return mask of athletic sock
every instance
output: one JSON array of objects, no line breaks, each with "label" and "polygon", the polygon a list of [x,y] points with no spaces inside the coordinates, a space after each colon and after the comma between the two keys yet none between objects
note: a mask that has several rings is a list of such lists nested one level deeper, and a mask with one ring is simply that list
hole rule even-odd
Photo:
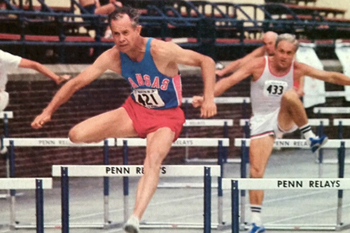
[{"label": "athletic sock", "polygon": [[310,125],[308,124],[305,125],[299,128],[303,135],[304,135],[305,139],[313,138],[316,137],[314,133],[313,133]]},{"label": "athletic sock", "polygon": [[262,206],[260,205],[250,205],[251,211],[251,222],[257,224],[255,225],[260,226],[262,225],[261,214]]}]

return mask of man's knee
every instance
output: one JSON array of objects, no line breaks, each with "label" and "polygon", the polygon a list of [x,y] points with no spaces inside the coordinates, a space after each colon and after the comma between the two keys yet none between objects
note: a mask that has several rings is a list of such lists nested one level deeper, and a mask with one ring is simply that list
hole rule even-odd
[{"label": "man's knee", "polygon": [[75,127],[73,127],[69,132],[68,136],[71,142],[76,143],[82,143],[83,141],[82,135],[80,131]]},{"label": "man's knee", "polygon": [[250,170],[250,177],[253,178],[263,178],[264,174],[264,170],[260,168],[256,167],[251,167]]},{"label": "man's knee", "polygon": [[290,102],[293,101],[300,101],[300,99],[298,93],[293,89],[291,89],[287,91],[282,95],[282,101]]}]

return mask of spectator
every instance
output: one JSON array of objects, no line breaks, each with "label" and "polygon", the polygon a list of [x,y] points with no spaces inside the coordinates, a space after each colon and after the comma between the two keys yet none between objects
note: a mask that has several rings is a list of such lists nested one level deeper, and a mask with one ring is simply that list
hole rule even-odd
[{"label": "spectator", "polygon": [[7,72],[10,69],[14,69],[19,67],[22,68],[27,68],[35,70],[55,81],[56,84],[59,84],[69,79],[71,77],[67,75],[59,76],[54,73],[46,67],[39,63],[31,60],[19,57],[20,56],[13,55],[7,52],[0,50],[0,111],[3,111],[7,106],[9,102],[9,94],[5,91],[7,82],[8,81]]},{"label": "spectator", "polygon": [[[114,11],[116,7],[122,7],[122,4],[119,2],[115,0],[109,0],[109,3],[102,6],[98,0],[79,0],[80,5],[87,11],[91,14],[94,14],[107,15]],[[83,14],[86,12],[80,12]]]},{"label": "spectator", "polygon": [[[122,3],[118,1],[114,0],[109,0],[109,3],[107,4],[101,5],[99,1],[97,0],[79,0],[80,5],[89,13],[92,14],[104,15],[108,15],[113,12],[116,8],[121,7],[122,7]],[[107,28],[104,35],[105,38],[110,38],[112,37],[110,28],[108,26]],[[86,13],[81,11],[82,15]]]}]

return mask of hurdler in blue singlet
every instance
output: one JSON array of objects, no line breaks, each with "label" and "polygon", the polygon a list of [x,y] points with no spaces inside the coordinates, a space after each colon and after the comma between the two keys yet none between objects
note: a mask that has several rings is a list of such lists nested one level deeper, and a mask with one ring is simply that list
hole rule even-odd
[{"label": "hurdler in blue singlet", "polygon": [[154,62],[150,52],[152,38],[149,38],[146,45],[146,50],[143,59],[139,62],[135,62],[130,59],[127,54],[120,52],[122,76],[129,82],[132,88],[131,96],[134,101],[147,108],[156,109],[167,109],[176,107],[181,105],[182,97],[182,87],[180,74],[173,77],[169,77],[159,72]]}]

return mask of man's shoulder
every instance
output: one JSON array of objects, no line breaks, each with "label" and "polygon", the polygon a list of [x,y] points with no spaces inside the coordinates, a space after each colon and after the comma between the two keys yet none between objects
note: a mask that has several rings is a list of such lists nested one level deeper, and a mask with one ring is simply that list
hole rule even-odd
[{"label": "man's shoulder", "polygon": [[111,58],[118,58],[120,57],[120,53],[116,46],[111,47],[113,48],[108,49],[101,54],[100,57]]},{"label": "man's shoulder", "polygon": [[266,62],[266,56],[259,56],[261,57],[256,57],[250,60],[251,61],[247,63],[251,65],[250,66],[255,68],[264,67]]}]

